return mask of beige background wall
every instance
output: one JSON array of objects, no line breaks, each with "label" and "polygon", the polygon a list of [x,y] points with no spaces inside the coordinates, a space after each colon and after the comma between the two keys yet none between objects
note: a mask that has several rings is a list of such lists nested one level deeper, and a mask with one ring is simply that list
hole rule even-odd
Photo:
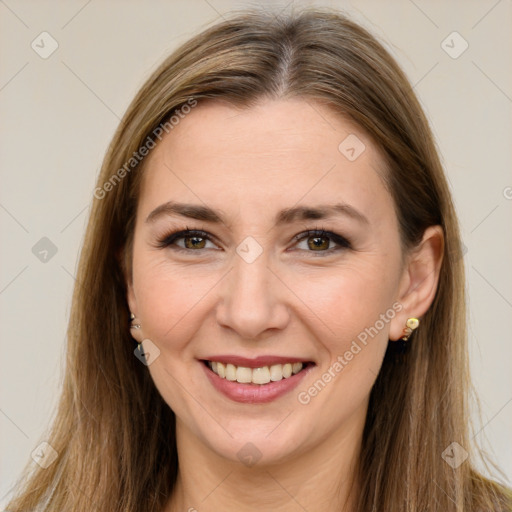
[{"label": "beige background wall", "polygon": [[[222,0],[137,1],[75,0],[69,2],[0,0],[0,151],[1,173],[0,204],[0,329],[1,333],[0,414],[0,504],[5,504],[5,494],[38,443],[55,406],[62,375],[65,334],[77,257],[96,177],[105,149],[125,108],[146,77],[170,51],[193,34],[235,9],[257,4]],[[512,370],[512,154],[511,145],[512,123],[512,6],[510,0],[448,1],[357,1],[259,3],[277,10],[314,4],[341,8],[381,37],[406,70],[432,122],[461,219],[469,293],[471,365],[484,416],[476,428],[476,438],[495,457],[510,485],[512,477]]]}]

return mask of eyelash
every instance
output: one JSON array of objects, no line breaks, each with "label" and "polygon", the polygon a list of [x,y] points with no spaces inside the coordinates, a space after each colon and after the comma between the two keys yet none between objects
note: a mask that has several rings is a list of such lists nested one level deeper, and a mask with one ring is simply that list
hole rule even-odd
[{"label": "eyelash", "polygon": [[[215,239],[207,232],[202,229],[189,229],[187,226],[186,229],[174,231],[165,235],[157,244],[157,248],[172,248],[172,250],[189,253],[194,252],[201,252],[206,249],[188,249],[174,245],[177,240],[196,237],[210,241],[215,243]],[[352,248],[350,241],[346,238],[336,233],[328,231],[321,227],[310,230],[307,230],[294,236],[293,240],[298,243],[309,238],[327,238],[339,246],[337,247],[319,251],[306,251],[314,254],[325,255],[329,255],[336,251]]]}]

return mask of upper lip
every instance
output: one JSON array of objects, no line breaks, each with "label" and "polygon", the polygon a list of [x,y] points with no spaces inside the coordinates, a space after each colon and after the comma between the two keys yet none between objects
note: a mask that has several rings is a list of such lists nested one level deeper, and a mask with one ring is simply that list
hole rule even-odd
[{"label": "upper lip", "polygon": [[224,364],[231,364],[238,366],[252,368],[257,368],[266,366],[270,366],[278,364],[294,363],[299,362],[304,363],[313,362],[310,360],[302,358],[283,356],[275,356],[271,355],[265,356],[259,356],[254,358],[250,358],[234,355],[214,355],[203,358],[208,361],[220,362]]}]

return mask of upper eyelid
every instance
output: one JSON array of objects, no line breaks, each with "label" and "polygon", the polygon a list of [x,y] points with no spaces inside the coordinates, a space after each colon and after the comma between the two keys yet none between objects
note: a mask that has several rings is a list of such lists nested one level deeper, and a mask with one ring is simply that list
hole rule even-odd
[{"label": "upper eyelid", "polygon": [[[219,246],[221,245],[214,236],[206,231],[191,229],[189,230],[180,230],[165,237],[157,243],[157,247],[163,249],[172,247],[173,250],[189,253],[200,253],[207,249],[216,250],[220,250]],[[195,236],[203,238],[217,246],[217,248],[213,249],[210,247],[199,249],[190,249],[179,246],[176,242],[182,239],[194,237]]]},{"label": "upper eyelid", "polygon": [[[172,239],[172,243],[183,238],[196,236],[207,239],[212,242],[216,243],[217,238],[211,234],[204,230],[200,229],[187,229],[182,230],[178,230],[165,236],[158,241],[158,246],[162,247],[166,247],[172,244],[168,241]],[[179,250],[184,248],[178,247]]]}]

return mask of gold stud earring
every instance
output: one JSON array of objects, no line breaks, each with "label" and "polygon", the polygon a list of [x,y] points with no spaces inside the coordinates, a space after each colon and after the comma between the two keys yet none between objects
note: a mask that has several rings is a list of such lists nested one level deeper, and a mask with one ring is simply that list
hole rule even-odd
[{"label": "gold stud earring", "polygon": [[406,327],[405,327],[403,336],[401,338],[403,341],[407,341],[415,329],[417,329],[419,325],[419,319],[412,317],[407,319],[406,323]]}]

